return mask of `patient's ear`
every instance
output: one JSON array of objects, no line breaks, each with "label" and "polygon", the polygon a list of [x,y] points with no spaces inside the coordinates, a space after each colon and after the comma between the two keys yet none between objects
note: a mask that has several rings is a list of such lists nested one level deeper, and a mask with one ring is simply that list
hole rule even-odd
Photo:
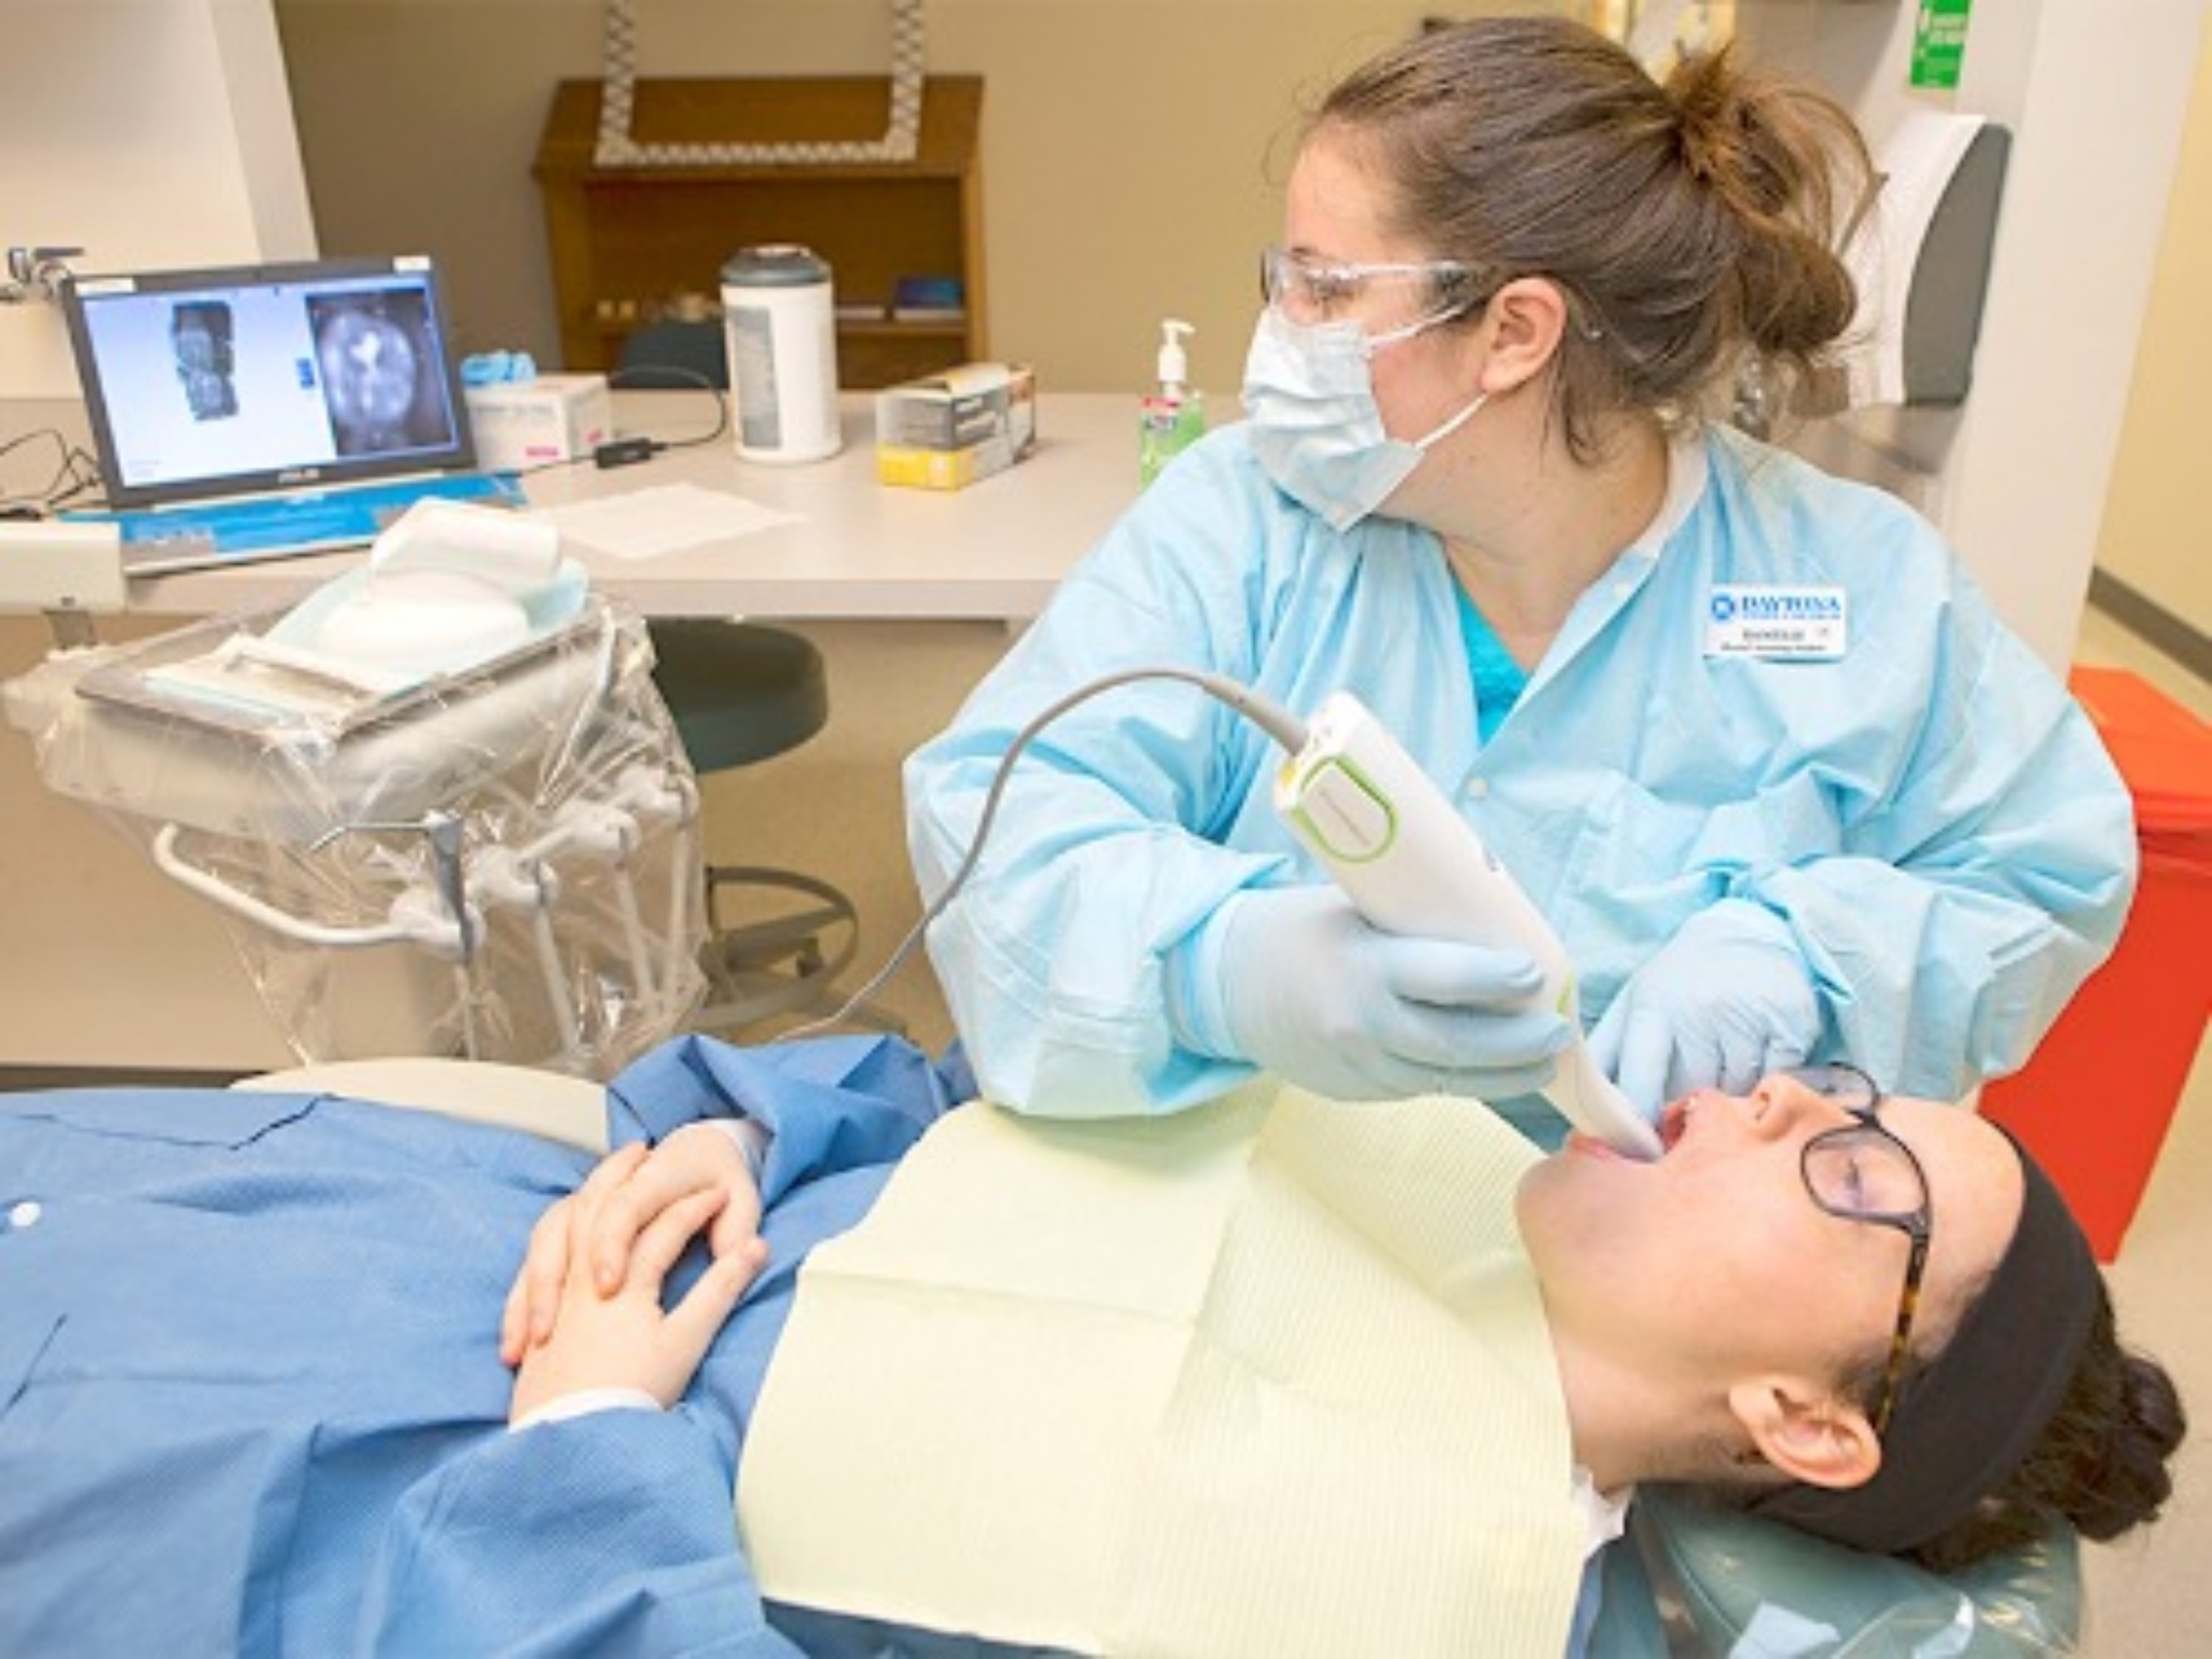
[{"label": "patient's ear", "polygon": [[1729,1407],[1764,1460],[1781,1472],[1804,1484],[1839,1489],[1858,1486],[1873,1478],[1882,1459],[1879,1439],[1866,1413],[1831,1390],[1796,1376],[1771,1376],[1738,1383],[1729,1392]]}]

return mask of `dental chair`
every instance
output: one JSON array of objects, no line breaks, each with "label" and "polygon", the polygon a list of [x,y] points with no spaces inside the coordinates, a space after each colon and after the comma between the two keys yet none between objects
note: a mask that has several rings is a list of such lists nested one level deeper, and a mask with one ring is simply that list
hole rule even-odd
[{"label": "dental chair", "polygon": [[1603,1606],[1589,1651],[1601,1659],[1662,1659],[1682,1655],[1730,1656],[1732,1659],[1814,1659],[1814,1656],[1895,1656],[1895,1659],[2045,1659],[2080,1652],[2083,1613],[2078,1539],[2061,1524],[2039,1543],[1952,1575],[1936,1575],[1902,1560],[1860,1553],[1759,1518],[1717,1507],[1691,1494],[1658,1491],[1641,1493],[1632,1509],[1626,1538],[1605,1558]]},{"label": "dental chair", "polygon": [[[1680,1656],[1729,1656],[1730,1659],[2049,1659],[2080,1652],[2083,1618],[2078,1540],[2062,1527],[2038,1544],[1954,1575],[1938,1576],[1899,1560],[1863,1554],[1662,1487],[1638,1494],[1626,1536],[1605,1555],[1603,1605],[1589,1650],[1599,1659],[1680,1659]],[[596,1085],[512,1066],[410,1059],[308,1067],[246,1081],[235,1086],[337,1093],[531,1131],[598,1152],[607,1146],[603,1092]]]}]

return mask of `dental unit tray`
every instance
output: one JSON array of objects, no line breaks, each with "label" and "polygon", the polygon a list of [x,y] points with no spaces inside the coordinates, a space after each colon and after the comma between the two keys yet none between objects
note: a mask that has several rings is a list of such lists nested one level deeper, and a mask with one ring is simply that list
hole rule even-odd
[{"label": "dental unit tray", "polygon": [[[603,621],[590,611],[455,676],[435,676],[379,687],[346,679],[268,643],[267,617],[221,619],[168,634],[86,673],[75,690],[88,708],[76,718],[97,728],[46,770],[49,787],[81,799],[225,835],[269,835],[304,846],[368,811],[380,819],[415,818],[473,785],[533,738],[543,712],[582,697],[605,668],[590,646]],[[312,791],[297,787],[299,770],[310,768],[319,781]]]},{"label": "dental unit tray", "polygon": [[253,631],[254,620],[216,622],[163,636],[140,655],[89,672],[77,688],[80,696],[214,729],[274,741],[297,736],[337,743],[369,725],[392,720],[448,691],[456,679],[501,681],[533,658],[550,653],[588,623],[580,620],[471,665],[459,676],[404,674],[337,661],[286,645],[275,634]]},{"label": "dental unit tray", "polygon": [[653,647],[641,616],[589,588],[564,562],[522,599],[527,631],[443,654],[432,672],[319,649],[315,624],[360,586],[343,577],[287,614],[208,621],[131,644],[59,653],[2,688],[8,720],[32,736],[43,781],[103,813],[172,880],[220,908],[258,992],[303,1062],[402,1054],[461,1055],[603,1078],[683,1029],[707,988],[697,958],[707,938],[695,778],[652,678]]}]

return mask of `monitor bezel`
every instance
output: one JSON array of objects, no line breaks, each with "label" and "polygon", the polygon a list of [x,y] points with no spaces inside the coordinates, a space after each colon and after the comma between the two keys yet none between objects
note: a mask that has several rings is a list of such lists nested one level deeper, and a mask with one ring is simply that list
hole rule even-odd
[{"label": "monitor bezel", "polygon": [[[63,305],[88,427],[110,509],[144,508],[224,497],[306,493],[393,477],[464,471],[476,466],[476,448],[441,271],[429,255],[407,255],[80,275],[63,288]],[[260,284],[341,283],[387,275],[423,283],[428,291],[441,380],[453,419],[454,442],[437,450],[337,458],[319,464],[238,473],[192,481],[129,482],[122,478],[113,416],[95,374],[87,307],[118,291],[113,285],[128,283],[130,295],[210,290]]]}]

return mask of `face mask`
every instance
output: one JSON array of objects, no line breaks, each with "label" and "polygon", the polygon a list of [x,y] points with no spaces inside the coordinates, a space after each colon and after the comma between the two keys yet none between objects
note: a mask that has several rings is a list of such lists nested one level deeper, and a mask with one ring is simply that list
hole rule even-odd
[{"label": "face mask", "polygon": [[1373,391],[1370,361],[1376,351],[1412,338],[1449,318],[1435,317],[1370,339],[1355,322],[1296,325],[1271,306],[1262,311],[1248,357],[1243,394],[1255,454],[1280,489],[1341,532],[1373,513],[1415,468],[1425,453],[1472,418],[1487,399],[1482,393],[1425,437],[1411,443],[1388,434]]}]

